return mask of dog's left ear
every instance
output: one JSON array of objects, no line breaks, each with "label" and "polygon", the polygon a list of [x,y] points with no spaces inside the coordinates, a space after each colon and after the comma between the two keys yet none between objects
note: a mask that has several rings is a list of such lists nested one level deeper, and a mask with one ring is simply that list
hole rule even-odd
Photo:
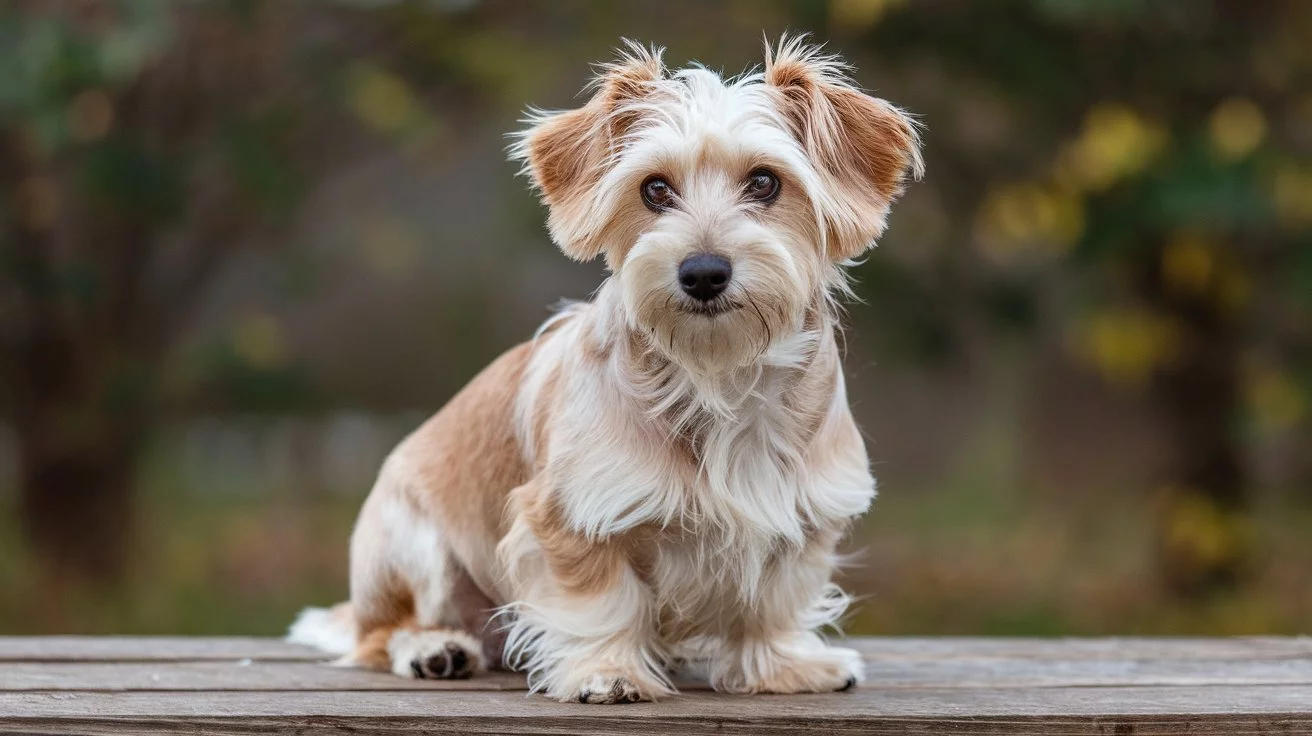
[{"label": "dog's left ear", "polygon": [[860,92],[848,81],[846,64],[836,56],[823,55],[819,47],[805,44],[802,38],[783,39],[777,49],[766,47],[765,82],[775,93],[776,104],[788,122],[794,134],[818,168],[826,186],[819,206],[823,213],[827,253],[834,261],[858,257],[883,233],[891,204],[903,191],[908,174],[918,179],[923,172],[917,127],[907,115],[889,103]]},{"label": "dog's left ear", "polygon": [[626,48],[619,51],[616,61],[600,66],[591,86],[596,90],[586,105],[578,109],[560,112],[532,112],[526,122],[530,123],[511,150],[512,157],[523,161],[525,170],[549,210],[548,227],[553,240],[567,256],[580,261],[592,260],[605,249],[601,233],[609,214],[599,204],[597,188],[624,136],[638,120],[640,104],[654,91],[654,84],[666,77],[660,48],[649,48],[625,39]]}]

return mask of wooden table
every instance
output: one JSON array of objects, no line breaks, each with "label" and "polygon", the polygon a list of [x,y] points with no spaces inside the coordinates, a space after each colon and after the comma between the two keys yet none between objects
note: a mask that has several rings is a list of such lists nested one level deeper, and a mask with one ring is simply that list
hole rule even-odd
[{"label": "wooden table", "polygon": [[851,692],[800,696],[726,696],[689,685],[680,696],[659,703],[610,706],[561,704],[525,694],[521,676],[505,673],[456,682],[420,681],[324,666],[318,652],[267,638],[38,638],[0,637],[0,733],[188,733],[243,734],[283,731],[302,733],[602,733],[679,734],[874,733],[961,734],[1000,733],[1071,734],[1312,734],[1312,638],[1164,639],[1093,639],[871,638],[850,640],[866,656],[867,682]]}]

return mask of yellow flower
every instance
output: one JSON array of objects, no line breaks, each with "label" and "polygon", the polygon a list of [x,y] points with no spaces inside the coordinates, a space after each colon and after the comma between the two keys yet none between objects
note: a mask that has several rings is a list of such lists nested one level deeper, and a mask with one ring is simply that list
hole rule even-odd
[{"label": "yellow flower", "polygon": [[1243,158],[1252,153],[1261,143],[1265,136],[1267,127],[1265,115],[1255,103],[1245,98],[1231,98],[1220,103],[1210,116],[1209,125],[1209,132],[1213,150],[1223,160],[1231,161]]},{"label": "yellow flower", "polygon": [[993,188],[977,212],[975,232],[978,241],[988,254],[1001,259],[1022,253],[1046,250],[1064,254],[1078,239],[1085,229],[1083,202],[1075,195],[1053,187],[1029,182],[1022,182]]},{"label": "yellow flower", "polygon": [[1244,515],[1227,512],[1204,495],[1185,489],[1174,491],[1166,523],[1166,542],[1171,549],[1184,553],[1205,566],[1215,565],[1234,559],[1246,550],[1252,532],[1251,523]]},{"label": "yellow flower", "polygon": [[1069,189],[1099,191],[1106,189],[1116,182],[1143,170],[1164,146],[1167,138],[1164,128],[1146,119],[1130,107],[1114,102],[1099,102],[1087,112],[1079,136],[1061,149],[1053,166],[1053,178],[1061,185]]},{"label": "yellow flower", "polygon": [[889,11],[904,4],[907,0],[833,0],[829,7],[830,22],[836,28],[848,30],[862,30],[873,26]]},{"label": "yellow flower", "polygon": [[1076,334],[1076,348],[1104,378],[1113,383],[1131,389],[1142,389],[1156,370],[1174,360],[1178,354],[1181,337],[1179,326],[1169,318],[1144,309],[1117,309],[1095,314]]}]

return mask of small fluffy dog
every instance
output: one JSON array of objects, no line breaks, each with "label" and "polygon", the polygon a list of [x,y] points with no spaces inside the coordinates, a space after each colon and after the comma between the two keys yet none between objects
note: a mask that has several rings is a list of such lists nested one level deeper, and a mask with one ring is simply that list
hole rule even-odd
[{"label": "small fluffy dog", "polygon": [[688,664],[721,691],[790,693],[847,690],[864,676],[855,651],[829,646],[815,631],[839,617],[849,600],[830,580],[839,538],[876,495],[863,442],[849,410],[836,340],[836,299],[848,293],[843,267],[873,245],[907,176],[922,173],[916,126],[900,110],[853,87],[841,60],[793,38],[766,49],[764,70],[729,80],[698,66],[669,73],[659,51],[629,44],[616,61],[600,67],[590,100],[578,110],[533,113],[512,150],[549,209],[550,236],[566,255],[582,261],[604,256],[610,274],[590,303],[571,305],[546,323],[535,338],[500,357],[390,454],[361,513],[351,544],[351,600],[330,609],[307,609],[294,625],[289,638],[344,654],[342,662],[421,678],[462,678],[502,664],[527,671],[532,688],[563,701],[610,703],[652,700],[675,693],[669,677],[677,664]]}]

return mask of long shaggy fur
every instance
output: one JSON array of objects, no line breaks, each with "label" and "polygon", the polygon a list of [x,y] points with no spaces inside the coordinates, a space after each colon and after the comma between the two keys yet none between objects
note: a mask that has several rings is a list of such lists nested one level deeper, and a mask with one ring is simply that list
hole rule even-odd
[{"label": "long shaggy fur", "polygon": [[[727,80],[702,67],[667,71],[661,50],[628,43],[615,61],[599,66],[587,103],[574,111],[532,111],[510,150],[548,207],[548,230],[565,255],[582,260],[604,257],[611,273],[592,301],[566,306],[529,341],[497,360],[388,458],[353,535],[351,606],[305,613],[293,629],[292,639],[348,653],[344,662],[421,677],[461,677],[501,663],[527,671],[533,688],[563,701],[626,702],[670,695],[672,668],[684,664],[722,691],[807,692],[844,689],[863,678],[857,653],[828,645],[815,631],[838,621],[850,599],[830,581],[837,542],[876,494],[864,447],[848,408],[838,346],[838,301],[848,292],[843,267],[873,244],[906,180],[922,171],[916,127],[901,110],[856,90],[842,61],[795,37],[767,50],[764,69]],[[697,254],[715,254],[733,264],[727,287],[713,298],[695,298],[678,284],[679,264]],[[642,184],[657,175],[675,192],[668,207],[654,211],[642,202]],[[746,181],[764,170],[781,184],[777,199],[747,197]]]}]

